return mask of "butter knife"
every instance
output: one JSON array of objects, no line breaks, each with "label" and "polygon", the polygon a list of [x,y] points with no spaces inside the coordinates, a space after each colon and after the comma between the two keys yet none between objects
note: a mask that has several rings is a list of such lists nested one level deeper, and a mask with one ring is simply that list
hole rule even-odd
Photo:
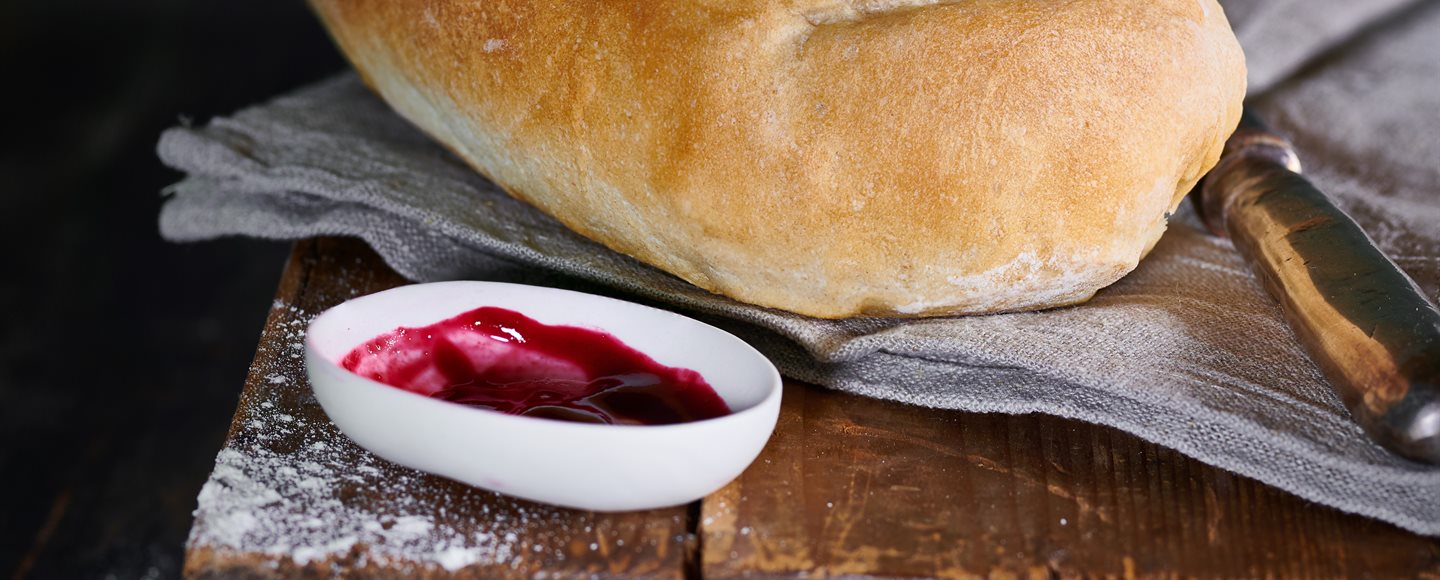
[{"label": "butter knife", "polygon": [[1216,235],[1229,237],[1272,297],[1278,302],[1287,321],[1365,432],[1382,447],[1413,460],[1440,466],[1440,312],[1415,283],[1377,248],[1361,228],[1303,176],[1293,146],[1247,109],[1236,132],[1228,140],[1219,163],[1200,184],[1195,201],[1208,228]]}]

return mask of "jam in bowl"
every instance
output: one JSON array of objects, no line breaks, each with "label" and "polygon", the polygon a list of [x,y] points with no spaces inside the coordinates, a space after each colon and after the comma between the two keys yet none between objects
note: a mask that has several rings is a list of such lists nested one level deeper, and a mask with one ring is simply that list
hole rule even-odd
[{"label": "jam in bowl", "polygon": [[401,327],[375,337],[352,350],[341,362],[341,366],[355,373],[398,388],[452,402],[511,414],[590,423],[645,425],[672,424],[718,417],[730,413],[726,404],[700,374],[692,370],[664,366],[604,331],[572,326],[546,325],[512,310],[486,306],[423,327]]},{"label": "jam in bowl", "polygon": [[348,301],[316,317],[306,333],[306,365],[316,398],[339,429],[359,445],[390,461],[481,487],[536,501],[601,512],[647,509],[687,503],[714,491],[735,477],[757,456],[775,427],[782,383],[774,366],[750,346],[726,332],[678,314],[605,297],[549,288],[489,282],[443,282],[405,286]]}]

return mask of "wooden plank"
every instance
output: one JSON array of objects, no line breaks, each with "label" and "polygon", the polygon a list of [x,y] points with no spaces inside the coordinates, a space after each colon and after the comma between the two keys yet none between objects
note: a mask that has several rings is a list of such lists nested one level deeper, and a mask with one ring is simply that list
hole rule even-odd
[{"label": "wooden plank", "polygon": [[701,512],[702,569],[705,575],[829,575],[1050,577],[1055,576],[1393,577],[1440,576],[1440,540],[1418,536],[1383,523],[1319,506],[1250,480],[1205,465],[1116,430],[1053,417],[989,415],[936,410],[866,399],[798,384],[788,384],[777,433],[756,463],[735,482],[704,500]]},{"label": "wooden plank", "polygon": [[299,351],[306,322],[316,314],[341,301],[406,283],[360,241],[322,239],[297,243],[288,264],[216,469],[203,490],[187,550],[185,573],[191,577],[302,575],[432,576],[453,574],[469,577],[608,574],[621,572],[679,578],[697,549],[689,507],[624,514],[598,514],[540,505],[495,494],[390,464],[355,446],[331,425],[309,391]]},{"label": "wooden plank", "polygon": [[390,465],[351,445],[326,421],[301,378],[297,334],[309,317],[344,299],[405,283],[359,242],[324,239],[296,245],[219,463],[202,497],[187,554],[186,573],[192,577],[357,574],[381,576],[651,575],[838,574],[897,576],[1117,576],[1150,575],[1440,576],[1440,543],[1381,523],[1317,506],[1255,482],[1214,469],[1115,430],[1046,416],[1015,417],[940,411],[866,399],[794,383],[787,384],[779,428],[767,449],[741,478],[705,500],[694,518],[686,508],[631,514],[589,514],[515,500]]}]

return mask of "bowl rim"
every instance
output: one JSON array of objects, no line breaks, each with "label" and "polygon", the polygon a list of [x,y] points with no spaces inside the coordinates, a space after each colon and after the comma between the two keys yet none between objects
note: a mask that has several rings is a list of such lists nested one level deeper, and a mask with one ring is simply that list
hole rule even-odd
[{"label": "bowl rim", "polygon": [[[783,379],[773,362],[750,344],[729,332],[689,316],[672,311],[612,297],[560,288],[505,282],[459,280],[408,284],[348,299],[325,310],[310,320],[306,327],[304,346],[306,369],[317,360],[331,371],[364,388],[379,389],[426,401],[421,405],[437,405],[435,409],[450,409],[477,414],[476,419],[521,425],[544,425],[550,428],[595,432],[620,430],[677,431],[724,426],[728,423],[741,422],[774,406],[778,412],[777,403],[783,392]],[[321,353],[312,330],[320,321],[347,304],[388,292],[420,286],[437,286],[442,285],[470,285],[514,287],[525,291],[536,290],[572,294],[615,303],[624,308],[637,308],[687,320],[726,338],[764,366],[768,391],[759,401],[745,408],[719,417],[662,425],[585,423],[509,414],[439,399],[394,386],[351,372]],[[308,377],[312,392],[319,388],[313,377]],[[610,332],[601,326],[593,325],[586,328]],[[626,344],[648,356],[652,356],[642,350]]]}]

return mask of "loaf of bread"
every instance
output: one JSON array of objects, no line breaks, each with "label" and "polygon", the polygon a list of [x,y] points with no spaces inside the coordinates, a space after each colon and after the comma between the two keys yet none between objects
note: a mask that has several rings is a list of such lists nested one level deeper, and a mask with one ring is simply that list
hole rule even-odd
[{"label": "loaf of bread", "polygon": [[751,303],[819,317],[942,315],[1024,310],[1082,302],[1133,269],[1159,238],[1179,200],[1213,164],[1239,118],[1246,79],[1242,52],[1216,0],[789,0],[651,0],[568,2],[548,0],[311,0],[338,44],[366,80],[392,107],[510,193],[550,214],[577,232],[716,293]]}]

